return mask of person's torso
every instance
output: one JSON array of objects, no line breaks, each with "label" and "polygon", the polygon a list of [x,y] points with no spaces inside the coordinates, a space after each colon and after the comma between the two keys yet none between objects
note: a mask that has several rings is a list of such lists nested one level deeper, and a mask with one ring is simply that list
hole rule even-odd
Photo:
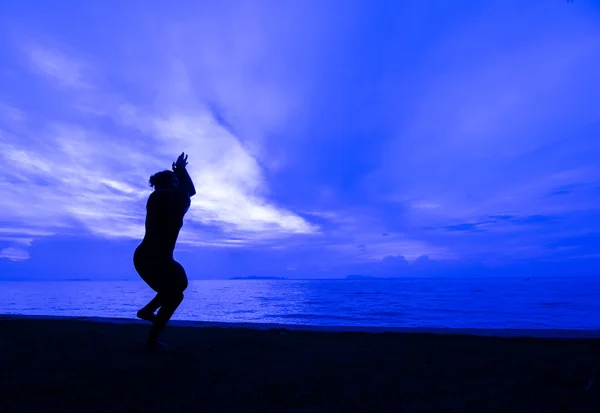
[{"label": "person's torso", "polygon": [[179,233],[183,223],[183,218],[190,206],[190,199],[184,191],[178,190],[156,190],[149,196],[146,207],[147,212],[145,224],[145,234],[142,244],[145,250],[150,251],[156,254],[163,254],[172,256]]}]

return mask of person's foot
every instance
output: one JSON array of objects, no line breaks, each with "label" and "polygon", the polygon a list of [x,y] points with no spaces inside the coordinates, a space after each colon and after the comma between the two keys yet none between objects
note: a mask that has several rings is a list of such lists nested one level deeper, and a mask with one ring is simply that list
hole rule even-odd
[{"label": "person's foot", "polygon": [[149,321],[150,322],[154,322],[155,318],[155,317],[154,313],[149,311],[149,310],[142,309],[137,312],[137,317],[143,320]]}]

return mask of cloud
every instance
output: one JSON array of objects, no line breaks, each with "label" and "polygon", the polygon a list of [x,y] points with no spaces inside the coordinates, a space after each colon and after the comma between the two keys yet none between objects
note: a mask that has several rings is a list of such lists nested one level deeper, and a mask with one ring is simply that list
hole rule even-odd
[{"label": "cloud", "polygon": [[483,231],[477,227],[484,223],[463,223],[465,224],[449,225],[444,228],[447,231],[459,231],[476,232]]},{"label": "cloud", "polygon": [[39,235],[40,233],[36,231],[23,231],[7,230],[0,227],[0,242],[9,242],[11,245],[0,250],[0,259],[7,259],[16,262],[27,261],[30,257],[27,248],[31,246],[34,240],[35,239],[16,235],[17,234]]},{"label": "cloud", "polygon": [[88,89],[93,87],[88,81],[86,74],[89,70],[88,66],[84,61],[75,59],[64,54],[57,49],[33,45],[27,52],[33,70],[41,75],[47,76],[55,81],[58,86],[73,88],[81,88]]},{"label": "cloud", "polygon": [[430,242],[419,237],[419,234],[414,234],[405,230],[389,231],[389,219],[385,216],[380,216],[375,208],[363,207],[348,207],[335,211],[325,211],[305,213],[310,216],[315,215],[321,218],[319,224],[325,237],[318,240],[312,240],[312,244],[318,246],[326,253],[335,256],[337,261],[350,263],[367,262],[375,262],[391,255],[401,255],[411,262],[423,255],[448,259],[454,256],[451,250],[434,242]]},{"label": "cloud", "polygon": [[[0,173],[0,185],[4,198],[0,210],[2,217],[12,225],[24,224],[39,231],[38,236],[54,233],[88,233],[105,238],[139,238],[143,237],[144,205],[150,190],[147,185],[148,176],[160,169],[170,169],[171,161],[183,150],[190,156],[188,168],[195,183],[198,194],[193,200],[186,222],[187,236],[182,236],[183,244],[231,246],[258,239],[273,239],[300,234],[314,234],[318,228],[287,209],[276,205],[269,197],[268,185],[258,162],[235,136],[215,121],[210,112],[201,105],[192,105],[183,96],[194,92],[182,86],[180,103],[163,105],[159,102],[154,109],[140,108],[106,90],[96,89],[85,75],[86,63],[53,49],[37,47],[28,51],[35,73],[45,77],[50,85],[68,86],[77,89],[66,95],[58,107],[68,111],[90,96],[96,96],[89,111],[81,112],[67,122],[25,113],[24,117],[0,118],[0,159],[9,166]],[[100,121],[113,121],[117,127],[110,135],[95,125]],[[8,120],[13,127],[17,122],[18,134],[6,127]],[[25,112],[15,108],[9,114]],[[207,226],[218,230],[206,231]]]},{"label": "cloud", "polygon": [[473,223],[465,223],[446,226],[442,229],[446,231],[471,232],[481,232],[500,227],[504,228],[525,225],[530,225],[541,224],[545,225],[560,222],[562,218],[551,216],[539,215],[523,216],[494,215],[490,216],[491,220]]},{"label": "cloud", "polygon": [[[407,76],[416,86],[403,93],[388,92],[399,99],[394,103],[410,102],[397,117],[396,137],[385,144],[379,170],[369,176],[367,183],[380,189],[381,198],[396,199],[397,204],[412,205],[404,214],[412,226],[432,226],[462,229],[454,226],[485,221],[489,215],[556,215],[595,210],[597,203],[573,198],[557,199],[543,198],[549,193],[573,195],[577,185],[590,185],[600,179],[600,172],[594,159],[600,152],[598,121],[600,112],[594,103],[600,95],[600,90],[593,81],[599,60],[600,31],[592,23],[594,18],[576,11],[564,17],[564,8],[527,4],[521,12],[556,17],[557,24],[532,27],[518,17],[497,18],[503,13],[508,13],[515,4],[509,2],[487,8],[449,23],[444,35],[431,44],[415,64],[415,72]],[[509,20],[513,37],[499,38]],[[388,84],[403,85],[401,78]],[[436,205],[436,208],[423,208],[424,204]],[[599,198],[588,193],[587,200]]]},{"label": "cloud", "polygon": [[[24,8],[6,12],[16,28],[35,21],[36,42],[27,42],[27,28],[12,38],[28,61],[26,65],[7,64],[11,77],[0,71],[5,86],[0,114],[0,162],[11,166],[0,173],[2,227],[57,234],[91,234],[100,240],[136,240],[142,236],[148,175],[168,167],[181,150],[190,153],[190,171],[198,189],[181,235],[180,251],[211,260],[219,250],[218,267],[244,255],[244,264],[253,269],[320,271],[347,262],[357,266],[382,265],[387,256],[430,267],[441,261],[503,262],[552,256],[554,241],[598,231],[600,196],[598,82],[600,32],[592,9],[512,1],[463,11],[452,5],[439,9],[359,2],[334,3],[272,4],[265,8],[243,1],[234,8],[208,3],[183,6],[126,3],[118,16],[97,5],[87,24],[56,32],[58,14],[42,12],[33,20]],[[47,236],[14,232],[5,235],[6,248],[27,248],[17,241]],[[590,246],[585,251],[561,249],[560,254],[594,255]],[[73,12],[89,13],[89,6],[80,5]],[[255,259],[245,254],[269,251]]]},{"label": "cloud", "polygon": [[551,191],[547,196],[552,196],[567,195],[575,193],[580,187],[581,189],[581,185],[573,184],[569,184],[571,185],[563,185]]},{"label": "cloud", "polygon": [[30,258],[29,254],[27,250],[11,247],[0,250],[0,260],[2,258],[17,262],[24,261],[28,260]]},{"label": "cloud", "polygon": [[163,116],[145,117],[137,115],[133,109],[129,107],[121,111],[125,113],[124,123],[139,129],[149,136],[156,137],[155,144],[161,148],[185,148],[190,154],[190,172],[200,196],[193,200],[194,207],[190,212],[190,218],[206,225],[218,224],[226,231],[232,233],[269,233],[273,236],[276,232],[287,233],[308,234],[316,231],[316,227],[293,213],[279,208],[264,198],[268,195],[268,189],[258,162],[230,132],[215,122],[207,111],[196,115],[170,114]]}]

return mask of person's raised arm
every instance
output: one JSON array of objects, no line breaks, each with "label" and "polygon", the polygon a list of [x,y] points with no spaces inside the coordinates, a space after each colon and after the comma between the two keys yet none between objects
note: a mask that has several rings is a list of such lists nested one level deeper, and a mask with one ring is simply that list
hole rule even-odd
[{"label": "person's raised arm", "polygon": [[173,163],[172,167],[174,172],[176,175],[179,182],[179,186],[183,188],[188,194],[191,197],[195,195],[196,191],[191,178],[188,173],[186,169],[187,161],[188,156],[183,153],[178,157],[177,161]]}]

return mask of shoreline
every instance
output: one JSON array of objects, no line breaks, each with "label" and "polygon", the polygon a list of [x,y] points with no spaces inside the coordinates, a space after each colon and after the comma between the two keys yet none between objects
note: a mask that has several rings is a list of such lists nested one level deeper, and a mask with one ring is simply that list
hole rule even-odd
[{"label": "shoreline", "polygon": [[598,413],[600,405],[600,339],[583,339],[581,332],[542,332],[543,338],[523,338],[532,335],[532,331],[485,331],[442,329],[341,328],[245,323],[211,323],[175,321],[165,329],[163,338],[173,351],[154,353],[144,348],[150,323],[140,320],[115,318],[1,315],[0,320],[0,361],[4,374],[0,375],[0,412],[97,412],[128,413],[134,411],[153,413],[175,412],[314,413],[353,412],[357,413],[402,412],[415,413],[444,412],[453,413],[559,412]]},{"label": "shoreline", "polygon": [[[554,329],[494,329],[460,328],[412,327],[345,326],[327,326],[292,324],[229,322],[194,321],[188,320],[171,320],[167,327],[206,328],[235,329],[244,329],[262,331],[274,330],[279,331],[317,332],[336,333],[362,333],[381,334],[385,333],[408,334],[454,335],[465,336],[492,337],[503,338],[531,338],[554,339],[600,339],[600,330]],[[0,314],[0,321],[11,320],[53,320],[78,321],[96,323],[118,324],[147,325],[146,321],[130,318],[97,317],[81,316],[24,315],[20,314]]]}]

